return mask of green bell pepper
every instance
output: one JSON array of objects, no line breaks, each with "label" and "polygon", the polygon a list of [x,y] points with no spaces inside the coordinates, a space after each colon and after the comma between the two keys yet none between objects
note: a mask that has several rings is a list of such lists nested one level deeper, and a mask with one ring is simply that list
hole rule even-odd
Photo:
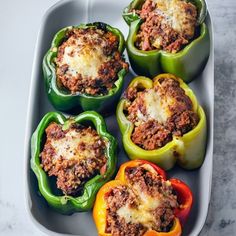
[{"label": "green bell pepper", "polygon": [[[74,212],[82,211],[86,211],[92,208],[97,192],[103,184],[110,180],[114,173],[116,166],[116,150],[117,144],[115,138],[108,133],[106,129],[106,125],[104,119],[97,113],[93,111],[86,111],[75,117],[67,119],[61,114],[57,112],[50,112],[45,115],[42,119],[37,128],[33,134],[31,140],[31,168],[37,177],[39,189],[40,192],[50,206],[57,211],[63,214],[70,214]],[[93,124],[96,129],[98,133],[104,140],[106,144],[106,148],[105,152],[107,159],[107,167],[105,172],[103,175],[99,174],[94,177],[86,182],[83,188],[83,194],[77,197],[73,197],[68,195],[57,196],[53,191],[50,184],[50,177],[46,173],[41,166],[40,155],[42,147],[44,134],[47,127],[51,122],[55,122],[62,125],[64,130],[69,128],[71,123],[81,123],[81,124],[89,122]]]},{"label": "green bell pepper", "polygon": [[108,94],[104,95],[100,95],[94,96],[80,93],[72,94],[67,90],[60,87],[57,83],[55,65],[54,61],[57,55],[57,49],[65,39],[67,32],[75,28],[82,28],[95,27],[107,31],[109,31],[116,35],[119,41],[118,51],[122,54],[125,48],[125,44],[124,37],[120,30],[104,23],[96,22],[97,23],[82,24],[75,26],[66,27],[60,30],[54,37],[51,44],[51,47],[44,57],[43,62],[43,73],[45,81],[47,94],[49,99],[52,104],[57,110],[64,111],[69,111],[75,109],[82,108],[82,110],[94,110],[100,112],[108,112],[109,108],[114,106],[112,105],[117,102],[121,94],[124,82],[124,77],[128,71],[122,68],[118,73],[118,78],[114,85],[114,88],[109,90]]},{"label": "green bell pepper", "polygon": [[187,45],[183,49],[176,53],[171,53],[161,50],[156,50],[146,51],[140,50],[136,48],[135,43],[138,31],[143,21],[133,10],[141,9],[142,6],[145,0],[135,0],[130,3],[130,5],[124,9],[123,13],[123,17],[129,26],[129,34],[127,40],[127,50],[132,69],[139,75],[147,76],[152,78],[158,74],[162,72],[166,72],[174,74],[179,77],[183,79],[187,83],[191,82],[203,69],[206,63],[209,56],[210,50],[210,42],[209,33],[206,25],[204,22],[207,12],[206,4],[204,0],[190,0],[197,8],[198,12],[197,27],[197,31],[199,31],[199,36],[195,38]]},{"label": "green bell pepper", "polygon": [[169,77],[174,79],[178,81],[181,87],[185,92],[187,96],[191,99],[193,106],[193,111],[197,113],[199,118],[199,121],[196,127],[191,130],[180,137],[174,136],[172,140],[164,146],[158,149],[152,150],[145,150],[133,143],[131,139],[131,136],[134,129],[134,124],[128,120],[124,112],[125,108],[127,105],[128,100],[123,97],[118,104],[116,113],[117,117],[118,124],[122,135],[122,139],[125,150],[130,159],[141,159],[150,161],[155,163],[166,170],[170,169],[174,166],[176,162],[182,167],[186,169],[195,169],[201,166],[203,162],[205,154],[206,140],[207,134],[206,119],[204,111],[198,102],[192,90],[179,78],[173,75],[169,74],[161,74],[152,80],[146,77],[137,77],[132,80],[128,87],[149,89],[153,87],[153,84],[161,78]]}]

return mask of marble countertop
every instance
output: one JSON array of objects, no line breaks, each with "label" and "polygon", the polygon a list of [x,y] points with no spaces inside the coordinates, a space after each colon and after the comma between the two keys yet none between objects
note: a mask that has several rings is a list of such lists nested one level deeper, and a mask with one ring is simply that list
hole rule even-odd
[{"label": "marble countertop", "polygon": [[[0,121],[2,133],[0,137],[1,150],[0,181],[0,235],[7,236],[19,235],[23,236],[38,235],[42,235],[29,219],[26,214],[24,202],[24,180],[23,176],[24,160],[23,151],[27,104],[34,48],[41,19],[46,9],[57,1],[55,0],[44,0],[38,1],[26,0],[18,1],[9,0],[7,1],[1,1],[0,14],[0,26],[1,30],[0,49],[1,54],[0,61],[0,102],[1,112]],[[215,44],[215,96],[214,167],[212,185],[212,196],[208,215],[206,223],[200,235],[218,236],[225,235],[236,235],[236,159],[235,157],[236,149],[236,54],[235,50],[236,46],[236,0],[230,0],[225,1],[217,0],[208,0],[208,5],[214,22]]]}]

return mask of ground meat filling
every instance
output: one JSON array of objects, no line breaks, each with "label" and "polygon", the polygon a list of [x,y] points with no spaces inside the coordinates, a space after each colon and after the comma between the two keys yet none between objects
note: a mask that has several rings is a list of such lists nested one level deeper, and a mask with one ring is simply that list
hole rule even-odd
[{"label": "ground meat filling", "polygon": [[144,235],[145,232],[149,230],[154,230],[160,232],[168,232],[173,225],[174,215],[174,209],[178,207],[177,197],[174,193],[170,181],[164,181],[161,176],[158,175],[152,167],[143,165],[136,167],[129,167],[125,169],[126,178],[128,182],[128,186],[120,186],[113,189],[106,195],[107,209],[107,220],[106,233],[110,233],[114,236],[139,236]]},{"label": "ground meat filling", "polygon": [[159,49],[164,50],[168,52],[175,53],[182,49],[184,45],[188,44],[190,40],[194,37],[197,19],[197,11],[196,7],[191,3],[184,0],[146,0],[142,6],[141,10],[136,10],[136,13],[145,21],[141,24],[140,29],[137,35],[136,46],[138,48],[146,51],[150,50]]},{"label": "ground meat filling", "polygon": [[105,144],[96,131],[92,128],[76,124],[72,124],[69,129],[63,130],[61,125],[52,122],[46,129],[46,142],[40,155],[41,159],[41,165],[45,172],[47,172],[49,176],[55,176],[57,180],[56,182],[57,186],[64,194],[74,196],[80,194],[83,184],[99,172],[106,165]]},{"label": "ground meat filling", "polygon": [[153,150],[162,147],[172,140],[174,136],[181,136],[193,129],[198,123],[199,119],[197,114],[193,110],[193,106],[190,98],[186,95],[184,90],[179,86],[179,82],[171,78],[160,78],[158,83],[154,83],[154,87],[150,89],[141,90],[130,88],[126,91],[125,95],[128,100],[125,110],[127,117],[134,125],[134,130],[131,137],[132,141],[137,145],[146,150]]},{"label": "ground meat filling", "polygon": [[115,82],[118,78],[118,73],[122,68],[128,70],[128,64],[124,62],[122,56],[118,50],[119,42],[117,36],[116,36],[110,32],[95,28],[88,28],[84,29],[73,29],[68,32],[66,36],[67,39],[59,46],[57,56],[55,61],[56,67],[57,83],[67,89],[72,93],[80,92],[90,95],[103,95],[107,94],[109,90],[113,88]]}]

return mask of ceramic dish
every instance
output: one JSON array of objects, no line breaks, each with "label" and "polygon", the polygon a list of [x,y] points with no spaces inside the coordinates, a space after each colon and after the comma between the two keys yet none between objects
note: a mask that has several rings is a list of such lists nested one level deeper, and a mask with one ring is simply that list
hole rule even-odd
[{"label": "ceramic dish", "polygon": [[[25,141],[25,178],[26,206],[30,217],[40,230],[49,235],[70,235],[93,236],[98,235],[92,217],[91,212],[83,213],[78,213],[68,216],[62,215],[55,212],[46,205],[45,201],[39,194],[36,178],[30,168],[30,138],[38,123],[46,112],[54,110],[48,100],[44,87],[44,82],[42,72],[42,60],[44,55],[50,46],[52,38],[58,30],[66,26],[82,23],[101,21],[109,24],[120,29],[127,38],[128,28],[121,15],[123,8],[130,2],[127,0],[111,1],[103,0],[86,0],[82,1],[74,0],[68,0],[59,2],[48,10],[43,18],[36,45],[35,54],[32,72],[28,111],[28,116]],[[211,42],[210,57],[204,70],[195,81],[189,84],[197,96],[207,115],[208,129],[208,139],[205,160],[200,169],[192,171],[187,171],[177,167],[167,173],[169,177],[174,176],[186,182],[192,190],[194,195],[194,203],[192,211],[185,227],[183,235],[198,235],[202,228],[206,219],[210,198],[213,161],[213,129],[214,95],[214,62],[212,30],[212,25],[210,15],[207,15],[206,22],[210,32]],[[119,144],[118,165],[128,160],[121,143],[121,136],[114,114],[106,119],[109,132],[118,139]],[[134,76],[132,70],[125,79],[125,88]]]}]

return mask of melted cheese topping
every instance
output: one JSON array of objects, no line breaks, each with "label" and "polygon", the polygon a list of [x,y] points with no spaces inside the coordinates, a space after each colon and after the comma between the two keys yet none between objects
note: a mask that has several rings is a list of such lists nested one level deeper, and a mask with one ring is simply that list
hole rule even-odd
[{"label": "melted cheese topping", "polygon": [[165,123],[167,120],[169,116],[170,118],[171,113],[168,107],[174,103],[174,99],[170,97],[165,97],[161,96],[158,92],[153,89],[152,89],[145,93],[144,100],[147,114],[149,118],[157,120],[160,123]]},{"label": "melted cheese topping", "polygon": [[138,108],[137,113],[137,115],[138,121],[134,124],[139,126],[140,122],[145,122],[151,119],[153,119],[157,121],[161,124],[165,123],[170,116],[171,118],[172,113],[170,110],[170,106],[171,106],[175,103],[175,99],[171,97],[167,96],[164,96],[162,92],[160,87],[160,90],[156,91],[157,90],[151,89],[147,90],[143,95],[144,95],[143,99],[145,108],[145,113],[143,114]]},{"label": "melted cheese topping", "polygon": [[[136,184],[135,184],[133,185],[132,186],[132,190],[135,194],[137,197],[137,208],[133,208],[131,207],[127,204],[117,210],[117,215],[120,217],[125,219],[126,223],[139,223],[143,224],[143,225],[151,230],[156,221],[156,219],[153,213],[154,210],[163,204],[163,196],[157,196],[159,195],[153,196],[155,197],[149,195],[142,190],[140,185]],[[150,165],[146,164],[143,164],[142,167],[155,175],[157,174],[156,170]],[[165,181],[165,182],[167,186],[171,186],[171,182],[169,180]]]},{"label": "melted cheese topping", "polygon": [[117,212],[118,216],[123,217],[127,223],[140,223],[144,225],[149,228],[152,228],[153,222],[155,222],[155,218],[151,211],[155,210],[161,203],[157,198],[153,198],[145,194],[141,191],[140,190],[139,195],[138,208],[130,208],[127,204],[119,209],[118,210]]},{"label": "melted cheese topping", "polygon": [[55,149],[55,153],[54,158],[57,159],[61,157],[62,157],[69,160],[72,159],[84,159],[87,157],[95,157],[96,159],[95,150],[91,148],[87,148],[81,149],[80,146],[82,144],[86,147],[87,147],[94,144],[97,140],[97,136],[95,136],[91,133],[89,132],[85,132],[81,133],[74,130],[71,130],[66,133],[65,137],[61,138],[57,140],[51,140],[51,144],[54,149]]},{"label": "melted cheese topping", "polygon": [[[180,33],[183,32],[188,34],[192,36],[194,34],[195,20],[195,16],[196,15],[192,16],[190,11],[186,11],[187,7],[193,7],[195,6],[182,0],[154,0],[155,4],[156,2],[156,7],[157,7],[155,11],[160,15],[163,16],[163,23],[167,23],[169,25],[176,31]],[[159,39],[158,40],[157,38],[157,44]]]},{"label": "melted cheese topping", "polygon": [[89,34],[85,36],[89,39],[87,39],[90,43],[88,44],[83,37],[79,38],[75,40],[74,44],[66,47],[64,53],[62,60],[60,63],[61,65],[66,64],[69,66],[68,71],[73,76],[77,75],[75,74],[81,74],[83,78],[84,77],[90,77],[93,79],[97,77],[98,75],[98,71],[100,67],[104,62],[108,61],[108,57],[104,55],[103,50],[103,43],[101,43],[101,45],[91,43],[92,41],[97,39],[99,36],[95,34],[96,35],[89,35]]},{"label": "melted cheese topping", "polygon": [[[136,196],[138,196],[138,208],[130,208],[127,204],[119,209],[116,213],[121,217],[123,217],[127,223],[131,222],[132,223],[140,223],[151,229],[153,224],[156,220],[152,212],[154,210],[159,206],[161,205],[161,201],[160,197],[158,200],[157,196],[153,197],[152,197],[147,194],[143,192],[139,185],[134,184],[132,187],[133,191],[134,191]],[[148,171],[154,174],[156,174],[156,173],[155,169],[151,166],[147,164],[143,164],[142,167],[146,169]]]}]

